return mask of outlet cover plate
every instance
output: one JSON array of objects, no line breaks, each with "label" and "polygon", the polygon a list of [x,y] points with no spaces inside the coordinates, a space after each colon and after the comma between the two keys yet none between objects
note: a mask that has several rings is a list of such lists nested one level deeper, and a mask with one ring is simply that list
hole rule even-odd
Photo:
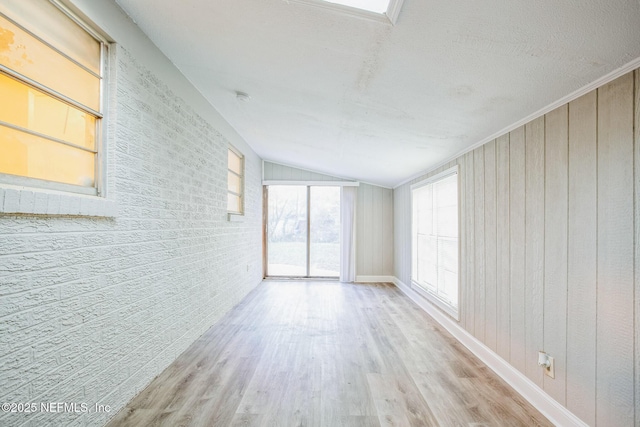
[{"label": "outlet cover plate", "polygon": [[554,358],[550,356],[548,356],[548,359],[550,363],[550,365],[549,367],[544,369],[545,375],[546,375],[554,379],[555,379],[555,367]]}]

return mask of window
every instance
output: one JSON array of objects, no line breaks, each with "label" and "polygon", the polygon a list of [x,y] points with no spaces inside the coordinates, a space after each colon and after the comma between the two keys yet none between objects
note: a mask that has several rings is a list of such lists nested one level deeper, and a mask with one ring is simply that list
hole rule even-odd
[{"label": "window", "polygon": [[265,227],[266,255],[266,276],[279,277],[336,277],[340,276],[341,226],[341,186],[328,185],[332,182],[327,181],[327,185],[269,185],[264,188],[267,203]]},{"label": "window", "polygon": [[60,190],[92,195],[100,195],[102,166],[100,160],[103,74],[106,43],[64,8],[48,1],[3,0],[0,5],[0,106],[0,180],[5,183]]},{"label": "window", "polygon": [[387,11],[389,4],[389,0],[324,0],[329,2],[359,9],[373,12],[381,14],[385,13]]},{"label": "window", "polygon": [[456,167],[411,186],[412,206],[412,287],[458,320],[458,176]]},{"label": "window", "polygon": [[331,10],[338,13],[354,16],[360,19],[369,19],[394,25],[397,20],[404,0],[288,0],[291,2]]},{"label": "window", "polygon": [[244,196],[244,157],[235,150],[229,147],[228,152],[228,189],[227,212],[233,214],[243,214],[244,208],[244,204],[243,200]]}]

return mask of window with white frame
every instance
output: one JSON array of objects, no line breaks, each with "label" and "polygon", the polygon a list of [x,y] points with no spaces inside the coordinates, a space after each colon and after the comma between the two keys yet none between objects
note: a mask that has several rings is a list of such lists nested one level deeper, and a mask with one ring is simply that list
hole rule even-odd
[{"label": "window with white frame", "polygon": [[412,287],[458,320],[458,253],[459,249],[458,238],[458,179],[457,166],[442,173],[411,186],[412,210],[412,272],[411,277]]},{"label": "window with white frame", "polygon": [[357,17],[360,19],[369,19],[390,24],[395,24],[399,15],[404,0],[289,0],[293,2],[325,9],[329,9],[335,12]]},{"label": "window with white frame", "polygon": [[228,152],[228,189],[227,212],[233,214],[243,214],[244,210],[244,156],[234,149],[229,147]]},{"label": "window with white frame", "polygon": [[37,0],[1,0],[0,9],[0,181],[4,183],[60,190],[93,195],[100,195],[102,165],[100,159],[102,108],[106,48],[106,43],[84,23],[57,1]]},{"label": "window with white frame", "polygon": [[386,12],[389,6],[390,0],[323,0],[327,2],[341,5],[358,9],[382,14]]}]

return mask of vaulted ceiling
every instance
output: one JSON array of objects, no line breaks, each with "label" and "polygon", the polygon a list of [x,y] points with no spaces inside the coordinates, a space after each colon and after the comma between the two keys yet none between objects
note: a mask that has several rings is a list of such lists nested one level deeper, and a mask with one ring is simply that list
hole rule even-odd
[{"label": "vaulted ceiling", "polygon": [[[263,159],[390,187],[443,161],[640,56],[640,0],[448,0],[405,0],[395,25],[291,1],[274,0],[116,0],[127,13]],[[246,92],[251,98],[245,102],[236,98],[236,91]]]}]

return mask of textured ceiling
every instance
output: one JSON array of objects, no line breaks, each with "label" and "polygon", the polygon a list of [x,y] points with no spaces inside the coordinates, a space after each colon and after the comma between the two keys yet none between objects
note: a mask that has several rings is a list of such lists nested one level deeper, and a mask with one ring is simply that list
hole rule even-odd
[{"label": "textured ceiling", "polygon": [[[495,0],[477,1],[405,0],[395,26],[299,3],[276,0],[117,0],[120,5],[263,159],[391,187],[413,175],[427,169],[640,56],[640,0]],[[244,103],[236,99],[235,91],[247,92],[252,98]]]}]

